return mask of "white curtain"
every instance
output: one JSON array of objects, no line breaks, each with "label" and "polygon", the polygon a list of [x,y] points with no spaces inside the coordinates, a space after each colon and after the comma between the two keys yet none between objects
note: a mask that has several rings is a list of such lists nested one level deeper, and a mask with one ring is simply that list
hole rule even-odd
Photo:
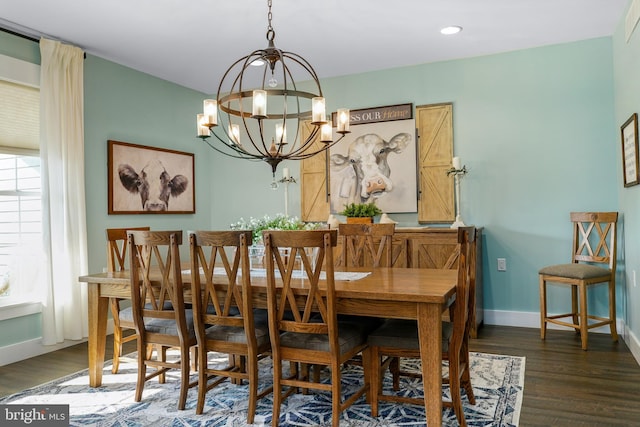
[{"label": "white curtain", "polygon": [[87,290],[85,285],[78,282],[78,276],[86,274],[88,268],[86,239],[84,155],[83,92],[83,70],[84,52],[79,48],[42,38],[40,42],[41,60],[41,122],[40,143],[42,170],[43,232],[47,271],[43,296],[43,345],[51,345],[68,339],[77,340],[88,336]]}]

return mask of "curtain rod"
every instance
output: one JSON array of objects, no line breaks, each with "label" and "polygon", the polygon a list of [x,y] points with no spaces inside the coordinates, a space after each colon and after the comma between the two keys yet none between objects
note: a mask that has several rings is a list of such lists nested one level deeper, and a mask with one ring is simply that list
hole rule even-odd
[{"label": "curtain rod", "polygon": [[0,31],[20,37],[34,42],[39,43],[39,39],[18,32],[13,30],[2,27],[0,27]]},{"label": "curtain rod", "polygon": [[[23,38],[30,41],[38,43],[40,42],[40,39],[21,33],[4,27],[0,27],[0,31],[19,37]],[[83,48],[83,57],[85,60],[87,55],[86,53]]]}]

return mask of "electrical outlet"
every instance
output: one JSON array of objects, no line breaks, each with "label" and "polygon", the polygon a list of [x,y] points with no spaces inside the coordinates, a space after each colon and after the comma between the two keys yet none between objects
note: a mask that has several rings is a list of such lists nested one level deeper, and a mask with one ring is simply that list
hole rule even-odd
[{"label": "electrical outlet", "polygon": [[498,271],[507,271],[506,260],[505,258],[497,258],[497,267]]}]

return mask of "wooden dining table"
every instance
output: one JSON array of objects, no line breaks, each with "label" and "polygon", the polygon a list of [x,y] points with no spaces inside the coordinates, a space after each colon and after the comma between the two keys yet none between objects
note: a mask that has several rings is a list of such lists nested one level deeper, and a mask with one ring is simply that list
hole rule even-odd
[{"label": "wooden dining table", "polygon": [[[409,268],[376,268],[364,277],[357,280],[335,280],[338,313],[386,318],[415,319],[418,325],[427,425],[440,427],[442,419],[442,314],[455,298],[457,270]],[[104,362],[107,325],[108,302],[110,297],[130,299],[130,279],[127,271],[108,273],[98,273],[79,277],[79,281],[88,284],[88,316],[89,322],[88,355],[90,386],[97,387],[101,385]],[[266,277],[252,274],[254,305],[258,308],[266,308]],[[183,271],[183,281],[190,282],[190,274]],[[301,287],[305,287],[305,278],[295,282]]]}]

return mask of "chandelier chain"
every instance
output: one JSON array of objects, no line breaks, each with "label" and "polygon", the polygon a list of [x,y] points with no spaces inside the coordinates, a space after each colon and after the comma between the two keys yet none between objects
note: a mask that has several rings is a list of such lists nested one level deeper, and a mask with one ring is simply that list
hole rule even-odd
[{"label": "chandelier chain", "polygon": [[272,21],[272,10],[271,12],[272,6],[272,0],[268,0],[268,32],[273,32]]}]

